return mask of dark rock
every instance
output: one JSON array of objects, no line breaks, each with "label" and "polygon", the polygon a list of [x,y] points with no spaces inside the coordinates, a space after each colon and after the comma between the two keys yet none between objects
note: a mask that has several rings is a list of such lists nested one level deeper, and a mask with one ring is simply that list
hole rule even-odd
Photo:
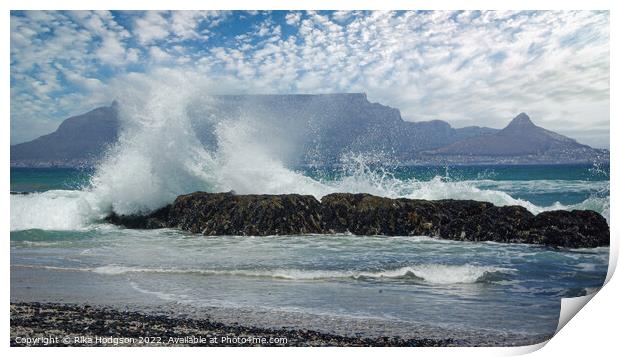
[{"label": "dark rock", "polygon": [[168,221],[169,226],[196,233],[201,233],[207,235],[276,235],[322,233],[320,210],[320,202],[312,196],[292,194],[288,195],[235,195],[231,193],[215,193],[197,192],[192,194],[179,196],[171,206]]},{"label": "dark rock", "polygon": [[150,229],[165,228],[169,226],[167,222],[169,214],[170,205],[167,205],[147,215],[118,215],[113,213],[106,217],[106,221],[117,225],[121,225],[127,228],[140,229]]},{"label": "dark rock", "polygon": [[327,232],[334,233],[341,233],[348,232],[358,235],[386,235],[390,236],[401,235],[428,235],[437,236],[439,232],[440,210],[434,201],[402,199],[391,199],[365,194],[336,193],[325,196],[322,200],[322,213],[324,225]]},{"label": "dark rock", "polygon": [[593,247],[605,245],[609,245],[609,228],[605,219],[599,214],[593,211],[586,210],[572,211],[573,212],[557,210],[545,212],[538,214],[531,222],[531,228],[532,234],[537,243],[548,245],[570,247]]},{"label": "dark rock", "polygon": [[171,204],[147,215],[120,216],[114,213],[107,217],[107,221],[127,227],[144,229],[170,227],[207,235],[276,235],[352,233],[358,235],[413,236],[421,235],[461,241],[492,241],[506,243],[523,243],[567,247],[592,247],[609,245],[609,228],[605,219],[598,213],[591,211],[549,211],[535,216],[523,207],[517,206],[496,207],[492,203],[469,200],[436,200],[393,199],[364,194],[338,193],[323,196],[321,203],[312,196],[295,194],[275,195],[236,195],[232,193],[216,193],[197,192],[180,196]]}]

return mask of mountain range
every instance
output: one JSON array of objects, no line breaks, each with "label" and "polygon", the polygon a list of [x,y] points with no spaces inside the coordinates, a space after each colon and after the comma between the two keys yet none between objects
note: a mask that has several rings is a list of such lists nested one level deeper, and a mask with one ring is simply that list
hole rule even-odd
[{"label": "mountain range", "polygon": [[[439,120],[415,122],[403,120],[398,109],[367,101],[366,94],[354,93],[317,95],[251,95],[213,96],[207,105],[189,110],[194,130],[202,144],[212,149],[218,148],[215,126],[224,119],[243,119],[264,124],[258,134],[273,142],[285,137],[277,147],[287,154],[282,158],[290,164],[300,166],[337,165],[343,155],[350,153],[379,153],[400,165],[445,164],[555,164],[609,162],[609,151],[592,148],[569,138],[535,125],[525,113],[518,114],[503,130],[474,126],[454,129],[449,123]],[[24,143],[11,145],[11,166],[28,167],[70,167],[95,165],[108,147],[116,142],[120,129],[119,111],[116,103],[64,120],[55,132]]]}]

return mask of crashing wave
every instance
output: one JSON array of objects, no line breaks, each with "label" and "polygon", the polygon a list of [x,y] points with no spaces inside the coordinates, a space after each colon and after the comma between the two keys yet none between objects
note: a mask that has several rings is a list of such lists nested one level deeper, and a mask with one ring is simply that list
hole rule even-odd
[{"label": "crashing wave", "polygon": [[255,278],[267,278],[287,280],[303,280],[360,279],[406,279],[433,284],[469,284],[496,281],[505,278],[507,274],[514,274],[514,269],[489,266],[428,264],[421,264],[386,270],[373,271],[315,270],[287,269],[235,269],[231,270],[223,269],[166,268],[157,268],[114,265],[109,265],[92,268],[68,268],[48,266],[38,266],[12,265],[16,267],[22,267],[64,271],[68,270],[85,271],[105,275],[118,275],[135,273],[158,274],[187,274],[235,276]]},{"label": "crashing wave", "polygon": [[[439,176],[427,181],[397,178],[387,170],[370,168],[364,155],[350,155],[346,157],[341,174],[334,180],[315,179],[286,167],[282,159],[287,155],[283,137],[275,137],[268,125],[259,122],[247,114],[239,118],[200,118],[201,113],[206,113],[211,99],[197,93],[204,92],[194,84],[192,78],[174,77],[164,80],[143,77],[135,80],[132,86],[118,87],[121,130],[118,143],[111,148],[92,176],[89,186],[81,190],[70,191],[57,190],[25,195],[11,195],[11,230],[40,229],[67,230],[83,229],[113,211],[119,214],[146,213],[171,202],[179,195],[196,191],[223,192],[232,190],[241,194],[259,193],[266,194],[296,193],[313,195],[318,198],[337,192],[365,193],[392,198],[400,197],[422,199],[468,199],[491,202],[496,205],[521,205],[536,214],[549,209],[594,209],[609,219],[609,197],[592,197],[577,205],[565,206],[558,203],[548,207],[538,206],[526,200],[515,198],[500,189],[480,188],[486,183],[479,181],[451,181]],[[215,121],[215,134],[217,138],[217,149],[209,151],[198,139],[192,123],[197,120]],[[554,186],[550,181],[538,185]]]}]

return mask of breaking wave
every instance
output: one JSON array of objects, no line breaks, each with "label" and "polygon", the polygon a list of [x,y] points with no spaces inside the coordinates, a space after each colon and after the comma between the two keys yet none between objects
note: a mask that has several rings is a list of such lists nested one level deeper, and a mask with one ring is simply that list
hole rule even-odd
[{"label": "breaking wave", "polygon": [[400,279],[435,284],[468,284],[490,282],[504,280],[509,280],[509,275],[514,274],[516,270],[491,266],[461,265],[424,264],[403,267],[391,270],[367,271],[319,270],[285,269],[235,269],[231,270],[223,269],[164,268],[133,267],[129,266],[109,265],[92,268],[70,268],[47,266],[12,265],[16,267],[33,268],[64,271],[68,270],[90,272],[105,275],[118,275],[135,273],[152,274],[189,274],[223,276],[233,276],[253,278],[261,278],[289,280],[305,280],[362,279]]},{"label": "breaking wave", "polygon": [[[211,99],[199,93],[209,92],[195,83],[195,77],[174,75],[163,72],[156,75],[132,78],[131,85],[124,84],[117,87],[121,128],[119,140],[96,169],[87,188],[80,190],[57,190],[25,195],[11,195],[11,230],[39,229],[56,230],[79,230],[99,221],[112,211],[122,214],[148,212],[173,201],[178,195],[200,190],[213,192],[234,191],[241,194],[250,193],[276,194],[289,193],[311,194],[318,198],[333,192],[362,192],[387,197],[400,197],[426,199],[470,199],[490,202],[497,205],[520,205],[535,213],[552,209],[594,209],[609,218],[609,197],[592,197],[576,205],[566,206],[558,203],[548,207],[538,206],[526,200],[515,198],[500,189],[484,188],[484,181],[451,181],[439,176],[429,181],[396,178],[387,171],[371,169],[367,164],[363,155],[345,157],[342,176],[334,180],[315,179],[286,167],[282,159],[288,155],[291,147],[274,127],[257,120],[247,113],[235,118],[215,118],[207,114]],[[213,122],[218,149],[210,150],[201,143],[196,134],[193,123],[198,120]],[[544,186],[553,186],[552,182],[539,183]]]},{"label": "breaking wave", "polygon": [[[291,173],[295,178],[285,178],[285,185],[280,186],[275,183],[275,176],[264,180],[269,183],[263,190],[257,182],[253,191],[243,185],[229,185],[216,186],[206,183],[202,186],[193,186],[184,190],[180,189],[155,193],[156,189],[139,189],[139,184],[132,194],[122,195],[105,186],[107,193],[102,196],[99,190],[88,189],[80,191],[64,190],[56,190],[24,195],[11,195],[10,199],[11,207],[10,230],[40,229],[51,230],[74,230],[87,229],[93,224],[100,221],[113,210],[123,214],[149,211],[173,201],[177,195],[198,190],[217,192],[233,190],[239,193],[294,193],[311,194],[319,199],[328,193],[339,192],[366,193],[393,198],[401,197],[432,200],[445,199],[468,199],[490,202],[498,206],[513,205],[523,206],[534,214],[550,210],[592,210],[600,213],[609,221],[609,197],[600,197],[592,196],[577,204],[565,205],[558,202],[548,206],[540,206],[523,199],[515,198],[505,192],[477,187],[476,182],[464,181],[448,181],[441,177],[436,177],[429,181],[386,179],[378,181],[363,174],[345,177],[337,181],[317,181],[297,173]],[[300,185],[300,189],[295,189],[295,184]]]}]

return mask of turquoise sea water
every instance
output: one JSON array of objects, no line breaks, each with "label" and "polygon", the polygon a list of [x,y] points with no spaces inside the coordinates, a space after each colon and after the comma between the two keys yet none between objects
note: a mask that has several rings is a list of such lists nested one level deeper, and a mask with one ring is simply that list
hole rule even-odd
[{"label": "turquoise sea water", "polygon": [[55,168],[11,168],[10,175],[10,188],[11,192],[29,193],[32,192],[42,192],[50,190],[72,190],[79,189],[88,185],[89,180],[93,170],[89,169]]},{"label": "turquoise sea water", "polygon": [[[446,167],[438,166],[396,167],[389,170],[381,169],[374,170],[377,176],[382,175],[402,182],[413,178],[420,182],[429,182],[439,178],[446,182],[470,182],[473,186],[483,189],[495,189],[510,194],[513,198],[523,199],[541,206],[548,206],[558,202],[565,205],[573,205],[578,204],[590,198],[607,198],[609,194],[609,166],[595,167],[588,165],[500,165],[498,166],[466,166]],[[80,169],[62,168],[41,169],[37,168],[11,168],[10,188],[12,192],[39,192],[51,190],[73,190],[87,187],[94,170],[89,168]],[[338,169],[298,169],[306,176],[327,182],[341,180],[349,172]]]},{"label": "turquoise sea water", "polygon": [[[602,285],[607,272],[608,248],[582,249],[553,249],[539,246],[446,241],[425,237],[361,237],[357,236],[205,237],[172,230],[128,230],[102,223],[101,217],[111,208],[128,206],[107,191],[98,188],[91,171],[63,169],[11,169],[11,191],[31,193],[11,195],[11,300],[20,300],[105,303],[116,305],[174,305],[179,312],[222,307],[254,312],[257,322],[293,327],[304,325],[330,331],[337,325],[353,326],[350,333],[402,335],[444,335],[484,344],[506,344],[532,342],[551,335],[557,326],[561,298],[583,295],[594,291]],[[394,197],[475,199],[490,201],[498,205],[521,204],[535,213],[550,209],[591,209],[609,217],[609,171],[607,167],[570,166],[487,166],[483,167],[433,167],[296,170],[300,176],[311,180],[318,193],[333,191],[367,192]],[[141,186],[125,193],[143,201]]]}]

